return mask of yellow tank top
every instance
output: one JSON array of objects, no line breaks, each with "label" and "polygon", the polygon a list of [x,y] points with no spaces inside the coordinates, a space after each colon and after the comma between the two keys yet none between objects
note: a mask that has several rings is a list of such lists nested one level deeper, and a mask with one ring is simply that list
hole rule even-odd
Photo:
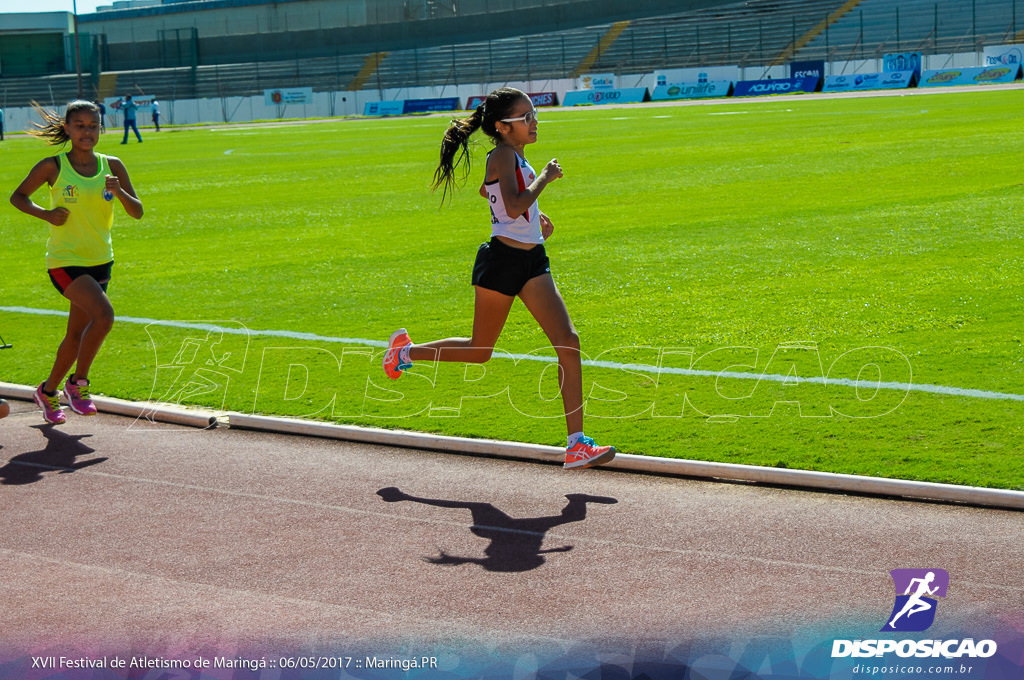
[{"label": "yellow tank top", "polygon": [[106,174],[110,174],[107,156],[98,154],[98,172],[92,177],[83,177],[76,172],[66,154],[60,156],[60,171],[57,181],[51,188],[51,208],[63,207],[70,211],[65,225],[50,227],[46,258],[47,268],[51,269],[69,266],[93,266],[107,263],[113,260],[111,233],[113,214],[113,200],[104,199]]}]

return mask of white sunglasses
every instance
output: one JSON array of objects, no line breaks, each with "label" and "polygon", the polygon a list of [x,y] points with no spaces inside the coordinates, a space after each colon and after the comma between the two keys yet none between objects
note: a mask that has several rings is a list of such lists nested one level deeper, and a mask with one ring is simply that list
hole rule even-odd
[{"label": "white sunglasses", "polygon": [[532,109],[522,116],[513,118],[500,119],[500,122],[510,123],[512,122],[523,121],[528,125],[539,121],[538,112],[534,109]]}]

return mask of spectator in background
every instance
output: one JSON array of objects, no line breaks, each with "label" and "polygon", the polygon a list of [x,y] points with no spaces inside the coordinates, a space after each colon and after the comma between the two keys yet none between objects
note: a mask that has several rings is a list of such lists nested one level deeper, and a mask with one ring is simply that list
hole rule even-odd
[{"label": "spectator in background", "polygon": [[3,141],[4,137],[4,113],[2,108],[0,108],[0,141]]},{"label": "spectator in background", "polygon": [[132,95],[126,95],[125,99],[121,102],[121,107],[124,117],[124,135],[122,144],[127,144],[128,139],[129,129],[133,129],[139,143],[143,141],[137,127],[137,106],[133,100]]},{"label": "spectator in background", "polygon": [[106,109],[104,104],[99,99],[95,103],[99,110],[100,116],[100,120],[101,128],[105,128],[105,117]]},{"label": "spectator in background", "polygon": [[159,121],[160,117],[159,110],[159,103],[155,98],[152,102],[152,120],[157,132],[161,131]]}]

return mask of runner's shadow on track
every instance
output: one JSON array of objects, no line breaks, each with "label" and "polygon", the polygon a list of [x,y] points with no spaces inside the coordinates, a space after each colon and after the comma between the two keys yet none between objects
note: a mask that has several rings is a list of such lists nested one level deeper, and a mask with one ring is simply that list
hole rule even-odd
[{"label": "runner's shadow on track", "polygon": [[484,549],[485,557],[462,557],[448,554],[443,551],[436,557],[422,558],[427,562],[438,565],[476,564],[489,571],[500,572],[523,572],[536,569],[546,562],[544,554],[570,551],[574,547],[568,545],[555,548],[541,549],[548,530],[567,523],[583,521],[586,517],[588,503],[616,504],[618,499],[582,494],[565,495],[569,502],[559,515],[533,518],[513,518],[490,503],[457,501],[414,497],[394,487],[380,489],[377,493],[386,502],[410,501],[437,507],[470,510],[473,520],[472,533],[492,542]]},{"label": "runner's shadow on track", "polygon": [[35,426],[47,440],[45,448],[16,456],[0,469],[0,485],[21,485],[42,481],[44,471],[56,471],[63,473],[70,473],[106,461],[106,457],[78,462],[76,457],[95,453],[94,449],[84,444],[81,440],[92,435],[74,435],[66,433],[50,425]]}]

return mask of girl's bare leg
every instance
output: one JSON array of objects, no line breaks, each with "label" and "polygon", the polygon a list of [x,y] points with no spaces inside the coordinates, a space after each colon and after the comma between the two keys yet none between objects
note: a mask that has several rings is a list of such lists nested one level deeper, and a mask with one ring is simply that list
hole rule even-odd
[{"label": "girl's bare leg", "polygon": [[66,335],[58,349],[54,365],[44,387],[49,392],[55,391],[74,366],[76,379],[87,378],[91,366],[114,322],[114,311],[109,299],[98,282],[90,276],[83,276],[74,280],[64,291],[71,304]]},{"label": "girl's bare leg", "polygon": [[550,274],[545,274],[529,280],[519,294],[520,298],[546,334],[558,356],[561,390],[566,420],[568,435],[583,431],[583,401],[582,372],[579,339],[563,299]]},{"label": "girl's bare leg", "polygon": [[477,286],[475,290],[475,300],[472,338],[449,338],[418,345],[414,344],[410,349],[409,356],[412,361],[441,361],[471,363],[484,363],[489,360],[506,321],[515,298],[504,294]]}]

